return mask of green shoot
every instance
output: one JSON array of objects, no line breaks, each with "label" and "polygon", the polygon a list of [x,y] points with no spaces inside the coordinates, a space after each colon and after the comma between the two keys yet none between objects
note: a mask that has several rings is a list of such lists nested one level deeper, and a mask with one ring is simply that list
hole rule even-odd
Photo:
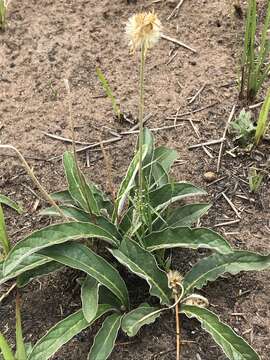
[{"label": "green shoot", "polygon": [[6,23],[6,19],[7,11],[8,1],[6,0],[0,0],[0,30],[4,31],[5,29]]},{"label": "green shoot", "polygon": [[105,76],[101,69],[97,67],[96,70],[97,75],[99,80],[100,81],[105,92],[107,97],[110,98],[115,116],[120,119],[122,115],[120,108],[117,103],[116,99],[112,92],[111,88],[108,81]]},{"label": "green shoot", "polygon": [[255,132],[256,128],[253,123],[251,119],[251,114],[250,112],[246,112],[243,108],[239,115],[231,124],[231,129],[232,131],[236,136],[235,140],[242,146],[246,146],[252,142]]},{"label": "green shoot", "polygon": [[0,333],[0,350],[4,360],[16,360],[12,352],[12,350],[4,336]]},{"label": "green shoot", "polygon": [[20,360],[26,360],[27,358],[25,346],[23,338],[22,329],[21,319],[20,300],[19,295],[17,292],[16,303],[16,346],[17,350],[16,353],[16,357]]},{"label": "green shoot", "polygon": [[269,90],[263,104],[262,108],[260,112],[259,117],[257,124],[255,136],[254,141],[255,145],[258,145],[263,137],[267,129],[269,112],[270,110],[270,90]]},{"label": "green shoot", "polygon": [[11,246],[6,230],[4,215],[1,204],[0,202],[0,243],[3,248],[4,252],[4,256],[7,256],[11,248]]},{"label": "green shoot", "polygon": [[248,9],[246,22],[245,37],[244,48],[241,65],[241,71],[242,75],[241,77],[240,98],[243,98],[246,89],[246,97],[248,101],[253,101],[259,91],[269,72],[270,66],[265,64],[270,51],[270,45],[267,34],[270,24],[270,3],[269,1],[265,20],[259,44],[259,50],[257,50],[255,42],[256,38],[257,24],[257,18],[256,20],[257,13],[256,0],[248,0]]},{"label": "green shoot", "polygon": [[252,193],[256,193],[259,189],[262,183],[263,178],[263,174],[257,172],[257,169],[252,167],[249,171],[249,179],[248,177],[249,182],[249,186],[250,190]]}]

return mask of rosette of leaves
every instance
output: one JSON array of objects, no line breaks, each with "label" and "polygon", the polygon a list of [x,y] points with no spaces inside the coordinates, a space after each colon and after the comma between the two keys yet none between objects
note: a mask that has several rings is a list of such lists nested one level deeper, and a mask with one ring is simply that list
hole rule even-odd
[{"label": "rosette of leaves", "polygon": [[[155,147],[153,137],[150,131],[145,128],[143,151],[143,197],[138,197],[137,187],[138,177],[139,155],[135,155],[119,188],[116,198],[112,202],[95,184],[87,182],[72,153],[68,152],[64,154],[64,166],[69,189],[52,195],[70,221],[55,224],[34,232],[16,244],[1,264],[0,273],[0,284],[16,276],[18,286],[25,286],[31,280],[58,270],[64,266],[80,270],[86,274],[81,289],[81,309],[62,320],[51,329],[34,345],[26,360],[45,360],[51,358],[60,347],[106,313],[105,319],[95,338],[88,356],[89,360],[106,360],[112,352],[120,328],[129,336],[135,336],[142,326],[152,323],[164,312],[175,306],[167,276],[170,261],[166,258],[168,249],[177,248],[187,248],[194,249],[203,248],[212,250],[212,254],[199,262],[184,276],[179,301],[180,312],[199,320],[203,328],[211,334],[213,338],[231,360],[259,360],[259,355],[240,337],[228,326],[222,323],[217,316],[207,309],[186,302],[186,298],[209,282],[217,279],[225,273],[236,274],[242,271],[266,269],[270,264],[270,257],[246,251],[234,250],[222,236],[208,228],[192,228],[193,224],[209,210],[209,205],[204,203],[193,203],[177,205],[183,199],[206,194],[203,190],[189,183],[172,181],[168,175],[173,163],[176,159],[176,151],[161,147]],[[150,296],[157,299],[155,307],[149,302],[149,295],[141,305],[134,307],[127,286],[125,277],[120,275],[124,268],[145,281],[148,286]],[[49,208],[42,211],[42,215],[59,216],[58,209]],[[100,250],[100,241],[105,245]]]}]

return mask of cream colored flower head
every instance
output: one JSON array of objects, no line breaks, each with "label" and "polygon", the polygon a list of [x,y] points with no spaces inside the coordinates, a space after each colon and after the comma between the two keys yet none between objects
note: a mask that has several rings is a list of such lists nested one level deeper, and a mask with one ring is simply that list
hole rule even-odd
[{"label": "cream colored flower head", "polygon": [[168,281],[168,287],[174,291],[176,293],[178,293],[180,288],[182,284],[183,278],[181,274],[177,271],[173,270],[171,270],[167,273]]},{"label": "cream colored flower head", "polygon": [[130,17],[126,25],[126,33],[132,53],[137,49],[141,49],[144,45],[145,52],[146,51],[151,48],[157,43],[160,38],[161,34],[161,23],[156,14],[153,12],[145,13],[146,12],[140,13],[134,15]]}]

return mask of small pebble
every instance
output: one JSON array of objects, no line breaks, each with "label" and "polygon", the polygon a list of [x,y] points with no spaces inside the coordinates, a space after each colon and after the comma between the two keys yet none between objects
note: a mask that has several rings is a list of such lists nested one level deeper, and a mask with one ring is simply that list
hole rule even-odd
[{"label": "small pebble", "polygon": [[217,178],[217,174],[213,172],[209,171],[209,172],[204,173],[203,177],[204,179],[205,180],[210,183],[211,182],[216,180]]}]

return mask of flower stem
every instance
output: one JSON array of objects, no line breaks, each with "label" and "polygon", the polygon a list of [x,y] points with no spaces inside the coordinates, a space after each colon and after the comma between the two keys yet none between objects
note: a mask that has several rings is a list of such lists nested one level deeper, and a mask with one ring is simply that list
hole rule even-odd
[{"label": "flower stem", "polygon": [[143,159],[142,159],[143,137],[143,126],[144,104],[144,75],[145,57],[146,53],[145,50],[145,46],[144,41],[141,48],[141,54],[140,75],[140,88],[139,109],[139,193],[140,201],[142,200],[143,184],[143,172],[142,165]]},{"label": "flower stem", "polygon": [[176,324],[176,360],[180,360],[180,335],[181,337],[180,330],[181,332],[180,327],[179,308],[179,304],[177,300],[178,300],[178,296],[176,293],[175,298],[176,306],[175,306]]}]

